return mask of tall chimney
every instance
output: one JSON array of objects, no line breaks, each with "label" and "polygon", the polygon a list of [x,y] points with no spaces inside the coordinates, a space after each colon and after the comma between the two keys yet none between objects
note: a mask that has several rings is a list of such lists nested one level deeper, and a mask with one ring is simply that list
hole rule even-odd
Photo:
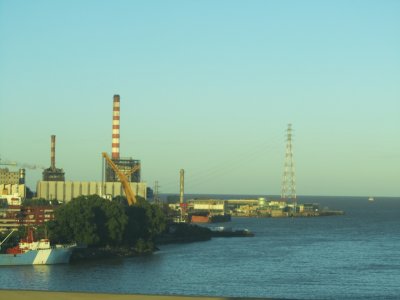
[{"label": "tall chimney", "polygon": [[113,111],[112,132],[112,158],[115,159],[119,159],[120,155],[120,142],[119,144],[120,133],[119,128],[120,130],[120,96],[118,95],[114,95],[113,100]]},{"label": "tall chimney", "polygon": [[55,168],[55,143],[56,137],[57,136],[53,135],[51,137],[51,169],[54,170]]}]

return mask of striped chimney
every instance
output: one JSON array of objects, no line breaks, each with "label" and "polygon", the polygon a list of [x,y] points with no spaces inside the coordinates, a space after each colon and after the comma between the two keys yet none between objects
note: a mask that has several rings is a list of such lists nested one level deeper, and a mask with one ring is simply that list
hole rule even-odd
[{"label": "striped chimney", "polygon": [[56,137],[55,135],[51,135],[51,169],[55,170],[55,145]]},{"label": "striped chimney", "polygon": [[113,111],[112,132],[112,158],[115,159],[119,159],[120,155],[120,140],[119,142],[120,134],[120,96],[118,95],[114,95],[113,100]]}]

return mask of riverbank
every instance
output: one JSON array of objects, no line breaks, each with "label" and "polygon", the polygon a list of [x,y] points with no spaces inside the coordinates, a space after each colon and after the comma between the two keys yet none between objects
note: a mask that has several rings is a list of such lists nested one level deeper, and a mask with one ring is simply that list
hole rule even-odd
[{"label": "riverbank", "polygon": [[238,298],[212,297],[190,296],[175,296],[153,295],[122,294],[95,293],[73,292],[60,292],[40,291],[18,290],[0,290],[0,299],[26,300],[31,299],[51,300],[55,299],[60,300],[140,300],[158,300],[156,299],[165,300],[197,300],[195,299],[204,300],[227,300],[234,299],[238,300],[243,299],[262,299],[260,298]]},{"label": "riverbank", "polygon": [[180,223],[173,223],[168,225],[164,233],[160,235],[153,241],[143,241],[137,242],[135,247],[114,246],[100,247],[76,248],[74,251],[69,262],[74,263],[82,261],[104,259],[114,258],[133,257],[150,255],[156,251],[158,251],[158,245],[188,243],[204,241],[209,241],[212,237],[212,233],[210,229],[192,224]]},{"label": "riverbank", "polygon": [[81,261],[116,258],[143,256],[152,254],[158,248],[152,249],[146,249],[140,252],[132,248],[126,247],[92,247],[90,248],[78,248],[74,249],[70,259],[70,263],[75,263]]}]

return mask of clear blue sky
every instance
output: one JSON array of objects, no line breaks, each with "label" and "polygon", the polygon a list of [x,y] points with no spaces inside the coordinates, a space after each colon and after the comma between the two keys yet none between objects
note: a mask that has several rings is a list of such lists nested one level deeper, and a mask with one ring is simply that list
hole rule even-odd
[{"label": "clear blue sky", "polygon": [[[57,134],[56,166],[64,168],[67,180],[101,180],[101,151],[111,152],[112,96],[121,94],[121,155],[142,160],[142,177],[151,187],[157,179],[163,192],[179,192],[179,169],[184,168],[186,172],[186,192],[193,193],[280,194],[285,148],[284,133],[288,123],[292,123],[295,133],[293,142],[298,195],[349,195],[400,196],[400,1],[339,1],[236,1],[232,0],[206,1],[104,1],[0,0],[0,159],[48,167],[50,163],[50,135]],[[41,178],[41,170],[27,170],[28,185],[35,189],[36,181]]]}]

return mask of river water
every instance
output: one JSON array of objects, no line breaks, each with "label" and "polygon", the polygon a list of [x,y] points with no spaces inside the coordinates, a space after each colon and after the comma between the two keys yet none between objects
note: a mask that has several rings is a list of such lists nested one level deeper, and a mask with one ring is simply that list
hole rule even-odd
[{"label": "river water", "polygon": [[400,299],[400,198],[375,198],[375,202],[368,202],[367,198],[341,197],[300,197],[299,202],[316,202],[334,209],[345,210],[346,214],[342,216],[311,218],[233,218],[232,222],[224,224],[235,228],[248,228],[256,234],[253,238],[215,238],[209,241],[174,245],[162,245],[159,252],[147,257],[130,258],[71,264],[67,265],[0,267],[0,289],[26,289],[60,291],[80,291],[146,294],[223,296],[284,298],[293,299]]}]

